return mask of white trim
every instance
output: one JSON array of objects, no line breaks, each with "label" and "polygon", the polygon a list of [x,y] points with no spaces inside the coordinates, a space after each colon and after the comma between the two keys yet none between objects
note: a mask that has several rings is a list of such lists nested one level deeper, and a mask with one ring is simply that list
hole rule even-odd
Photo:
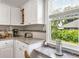
[{"label": "white trim", "polygon": [[49,37],[48,34],[49,33],[48,30],[48,0],[45,0],[45,18],[46,30],[46,41],[48,42]]},{"label": "white trim", "polygon": [[[70,44],[70,46],[65,44],[66,45],[62,44],[62,46],[63,50],[74,54],[79,55],[79,47],[74,47],[76,46],[72,47]],[[55,41],[54,43],[50,43],[49,41],[48,46],[54,47],[54,49],[56,45]]]},{"label": "white trim", "polygon": [[[52,44],[48,42],[52,41],[51,40],[51,33],[50,35],[51,31],[50,22],[48,15],[49,16],[48,10],[49,12],[48,7],[48,1],[50,0],[45,0],[45,18],[46,30],[46,42],[50,45]],[[78,48],[77,51],[74,47],[74,49],[68,48],[70,46],[66,47],[68,46],[63,46],[64,50],[66,50],[74,53],[79,55],[79,53],[76,52],[79,52]],[[55,44],[54,45],[55,47]]]},{"label": "white trim", "polygon": [[50,28],[52,27],[49,27],[49,22],[48,18],[49,20],[48,14],[49,16],[48,11],[48,0],[45,0],[45,18],[46,30],[46,42],[49,42],[49,39],[51,39]]}]

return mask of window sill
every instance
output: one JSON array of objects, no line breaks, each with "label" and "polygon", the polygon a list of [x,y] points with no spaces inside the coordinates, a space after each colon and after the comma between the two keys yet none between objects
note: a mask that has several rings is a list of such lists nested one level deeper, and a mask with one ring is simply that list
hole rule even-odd
[{"label": "window sill", "polygon": [[[64,44],[62,45],[63,51],[69,52],[74,54],[79,55],[79,46],[77,47],[70,45]],[[56,44],[54,43],[48,43],[48,46],[55,48]]]},{"label": "window sill", "polygon": [[59,56],[55,54],[56,52],[56,50],[55,49],[48,46],[42,46],[36,49],[33,50],[37,53],[38,57],[40,55],[45,57],[46,58],[79,58],[79,55],[77,55],[64,51],[63,50],[63,55],[61,56]]}]

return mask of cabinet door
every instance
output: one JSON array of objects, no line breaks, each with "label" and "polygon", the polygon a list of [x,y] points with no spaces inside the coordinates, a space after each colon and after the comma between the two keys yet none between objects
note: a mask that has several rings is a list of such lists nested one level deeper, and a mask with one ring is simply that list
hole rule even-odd
[{"label": "cabinet door", "polygon": [[0,2],[0,25],[9,25],[10,23],[10,7],[4,4],[1,4]]},{"label": "cabinet door", "polygon": [[25,50],[27,50],[27,44],[21,42],[16,40],[15,47],[15,58],[25,58],[24,53]]},{"label": "cabinet door", "polygon": [[20,47],[18,48],[16,48],[15,54],[15,58],[24,58],[24,53],[22,48]]},{"label": "cabinet door", "polygon": [[13,47],[13,40],[7,40],[3,41],[0,41],[0,48],[2,48]]},{"label": "cabinet door", "polygon": [[43,0],[32,0],[28,1],[28,3],[24,5],[23,9],[24,7],[24,17],[25,15],[24,19],[25,17],[24,21],[26,22],[23,22],[27,25],[34,24],[44,24],[44,4]]},{"label": "cabinet door", "polygon": [[4,40],[5,47],[13,47],[13,40],[6,40],[5,42]]},{"label": "cabinet door", "polygon": [[23,8],[24,8],[24,21],[25,25],[35,24],[37,17],[37,4],[36,0],[29,0],[28,3],[25,4]]},{"label": "cabinet door", "polygon": [[11,10],[11,25],[21,25],[22,21],[21,10],[18,8],[16,8],[12,7]]},{"label": "cabinet door", "polygon": [[13,47],[9,47],[7,48],[0,48],[0,58],[13,58]]}]

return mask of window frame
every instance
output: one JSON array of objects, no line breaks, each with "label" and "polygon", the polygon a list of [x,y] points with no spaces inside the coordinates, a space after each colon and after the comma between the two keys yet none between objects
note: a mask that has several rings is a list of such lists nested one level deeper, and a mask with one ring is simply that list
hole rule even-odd
[{"label": "window frame", "polygon": [[[45,0],[45,19],[46,31],[46,41],[48,45],[48,46],[55,47],[56,45],[56,43],[55,42],[51,43],[50,41],[52,41],[51,38],[51,33],[50,35],[51,31],[51,25],[50,27],[51,20],[48,19],[50,19],[49,16],[48,10],[49,12],[48,5],[48,1],[50,0]],[[79,49],[78,49],[75,47],[73,48],[69,46],[68,47],[66,46],[62,46],[63,50],[68,52],[73,53],[79,55]],[[78,39],[79,41],[79,36]],[[79,32],[78,33],[79,35]],[[78,46],[78,48],[79,48],[79,47]]]}]

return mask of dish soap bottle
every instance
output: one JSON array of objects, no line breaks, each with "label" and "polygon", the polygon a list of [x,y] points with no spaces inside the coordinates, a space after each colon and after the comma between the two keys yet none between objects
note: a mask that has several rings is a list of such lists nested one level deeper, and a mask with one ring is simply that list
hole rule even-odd
[{"label": "dish soap bottle", "polygon": [[56,53],[55,54],[59,56],[63,56],[62,49],[62,44],[60,39],[59,39],[57,40],[56,41]]}]

